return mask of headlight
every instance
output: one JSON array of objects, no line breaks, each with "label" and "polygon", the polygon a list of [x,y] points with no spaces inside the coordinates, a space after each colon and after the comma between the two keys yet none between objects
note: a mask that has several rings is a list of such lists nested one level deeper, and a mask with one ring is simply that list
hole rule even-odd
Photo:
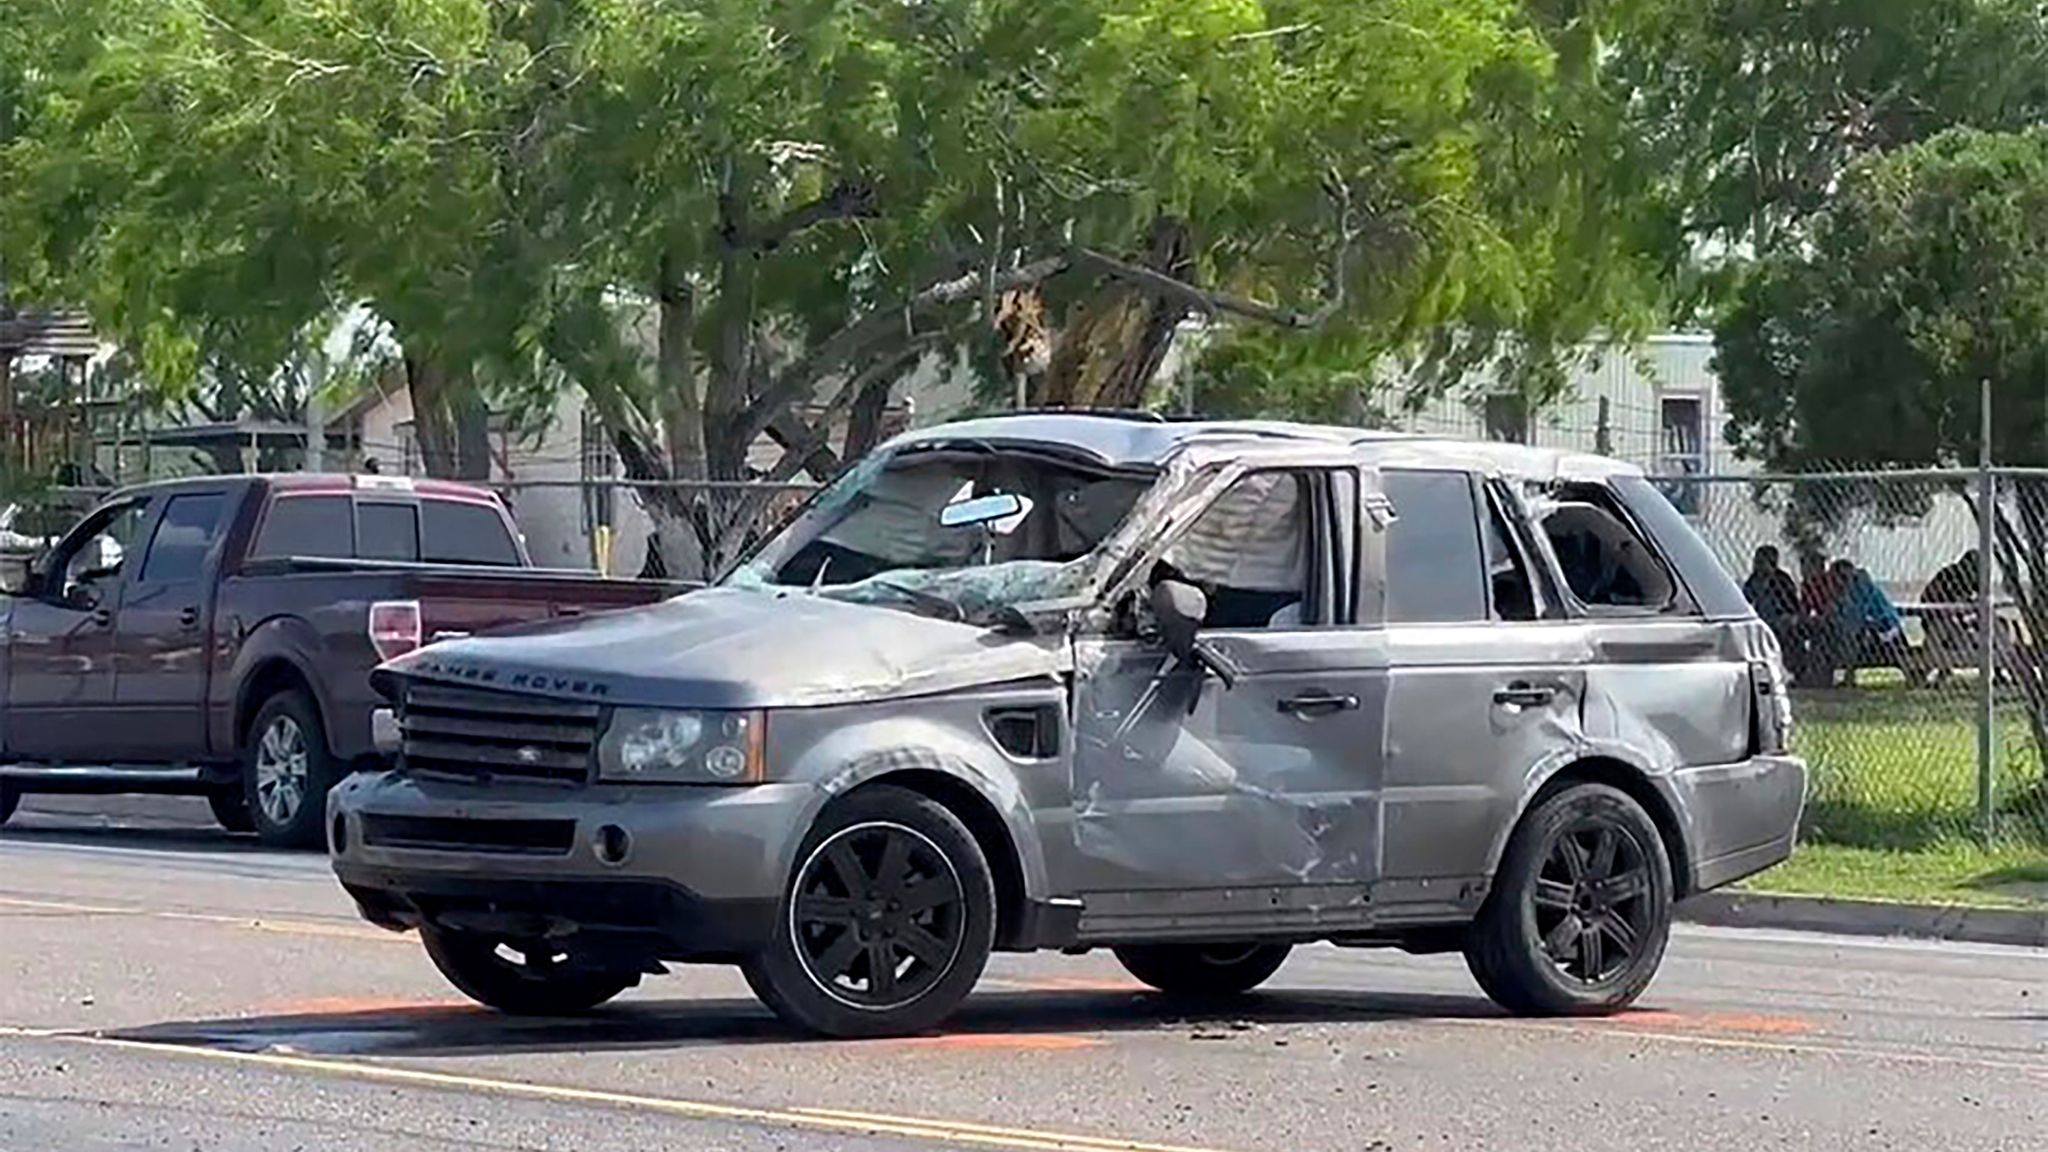
[{"label": "headlight", "polygon": [[764,715],[759,712],[726,712],[616,708],[599,746],[599,778],[606,781],[702,784],[752,784],[763,780]]}]

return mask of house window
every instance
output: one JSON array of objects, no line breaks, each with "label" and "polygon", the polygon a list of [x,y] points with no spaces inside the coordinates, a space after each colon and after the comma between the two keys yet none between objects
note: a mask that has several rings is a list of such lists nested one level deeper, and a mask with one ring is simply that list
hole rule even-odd
[{"label": "house window", "polygon": [[1529,406],[1527,397],[1518,393],[1491,394],[1485,398],[1483,412],[1485,438],[1491,441],[1527,444],[1529,440]]},{"label": "house window", "polygon": [[[1707,470],[1704,402],[1700,396],[1665,396],[1660,399],[1660,452],[1657,471],[1661,476],[1670,478],[1703,476]],[[1700,511],[1704,486],[1701,482],[1668,479],[1659,485],[1675,508],[1687,516],[1697,516]]]}]

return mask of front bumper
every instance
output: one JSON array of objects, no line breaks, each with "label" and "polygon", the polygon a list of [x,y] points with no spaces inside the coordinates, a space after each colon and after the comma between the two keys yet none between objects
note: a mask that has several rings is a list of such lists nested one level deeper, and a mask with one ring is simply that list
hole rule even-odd
[{"label": "front bumper", "polygon": [[333,869],[368,920],[393,929],[431,924],[524,936],[603,936],[665,959],[733,956],[766,944],[794,852],[820,800],[809,785],[775,784],[735,789],[662,786],[600,785],[573,789],[544,785],[481,785],[387,772],[350,777],[330,794],[328,818]]},{"label": "front bumper", "polygon": [[1693,893],[1717,888],[1773,866],[1789,857],[1795,844],[1806,796],[1808,767],[1801,758],[1781,755],[1757,757],[1737,764],[1682,769],[1671,776],[1678,809],[1690,830]]}]

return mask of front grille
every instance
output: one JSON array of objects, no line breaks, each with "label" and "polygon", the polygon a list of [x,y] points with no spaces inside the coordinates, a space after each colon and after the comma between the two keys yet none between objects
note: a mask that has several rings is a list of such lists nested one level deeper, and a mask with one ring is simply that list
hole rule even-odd
[{"label": "front grille", "polygon": [[400,712],[401,762],[408,770],[465,777],[584,784],[590,779],[601,714],[599,705],[489,691],[416,683],[406,688]]},{"label": "front grille", "polygon": [[572,850],[576,827],[574,820],[522,819],[478,819],[398,816],[367,814],[362,818],[362,834],[365,845],[382,847],[532,855],[564,855]]}]

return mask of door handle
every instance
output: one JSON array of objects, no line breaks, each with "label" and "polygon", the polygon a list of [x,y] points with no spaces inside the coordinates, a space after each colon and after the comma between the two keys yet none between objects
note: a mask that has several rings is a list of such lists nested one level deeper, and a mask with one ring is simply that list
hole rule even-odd
[{"label": "door handle", "polygon": [[196,626],[199,620],[199,612],[197,608],[188,606],[179,612],[179,621],[182,626],[189,628]]},{"label": "door handle", "polygon": [[1319,690],[1313,690],[1300,695],[1279,700],[1277,704],[1278,711],[1301,718],[1305,718],[1333,714],[1340,711],[1354,711],[1360,708],[1360,701],[1357,696],[1348,694],[1338,695]]},{"label": "door handle", "polygon": [[1549,704],[1555,697],[1558,691],[1555,687],[1534,685],[1526,682],[1515,682],[1495,691],[1493,698],[1496,704],[1520,707],[1539,707]]}]

